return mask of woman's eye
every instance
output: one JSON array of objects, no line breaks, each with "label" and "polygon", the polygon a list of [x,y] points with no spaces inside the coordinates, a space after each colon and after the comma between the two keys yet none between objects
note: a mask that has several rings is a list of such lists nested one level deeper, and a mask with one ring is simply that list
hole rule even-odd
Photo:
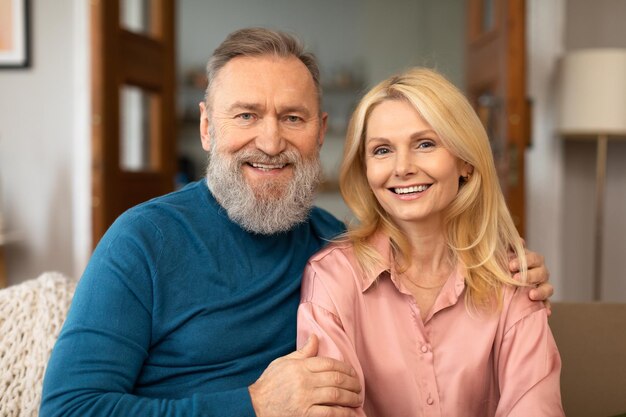
[{"label": "woman's eye", "polygon": [[418,144],[418,148],[421,149],[427,149],[433,147],[435,147],[435,143],[431,141],[423,141]]},{"label": "woman's eye", "polygon": [[378,147],[373,150],[373,154],[376,155],[384,155],[388,153],[389,153],[389,149],[385,147]]}]

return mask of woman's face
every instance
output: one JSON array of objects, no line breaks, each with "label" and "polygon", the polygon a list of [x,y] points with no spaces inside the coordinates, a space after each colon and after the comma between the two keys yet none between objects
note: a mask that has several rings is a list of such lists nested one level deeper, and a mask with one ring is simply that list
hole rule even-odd
[{"label": "woman's face", "polygon": [[459,189],[459,177],[467,175],[470,168],[469,164],[454,156],[444,147],[440,139],[431,127],[409,103],[401,100],[387,100],[375,106],[366,123],[365,152],[366,173],[368,182],[382,208],[388,213],[398,226],[404,230],[413,229],[415,225],[440,226],[443,210],[453,201]]}]

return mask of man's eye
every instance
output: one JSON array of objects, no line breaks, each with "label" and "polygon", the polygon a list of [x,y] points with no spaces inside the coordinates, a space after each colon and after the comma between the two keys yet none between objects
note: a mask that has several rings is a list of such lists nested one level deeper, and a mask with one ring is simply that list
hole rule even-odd
[{"label": "man's eye", "polygon": [[296,123],[302,120],[299,116],[293,115],[288,115],[287,117],[286,115],[286,120],[291,123]]},{"label": "man's eye", "polygon": [[254,115],[251,113],[243,113],[238,115],[237,114],[237,118],[248,121],[253,119]]}]

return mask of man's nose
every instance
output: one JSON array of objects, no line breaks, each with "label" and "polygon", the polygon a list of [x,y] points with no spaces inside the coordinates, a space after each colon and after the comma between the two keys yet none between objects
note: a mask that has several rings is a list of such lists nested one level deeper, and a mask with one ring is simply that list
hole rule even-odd
[{"label": "man's nose", "polygon": [[274,156],[279,154],[285,150],[286,146],[286,142],[282,134],[278,119],[271,117],[266,117],[264,119],[255,141],[256,148],[268,155]]}]

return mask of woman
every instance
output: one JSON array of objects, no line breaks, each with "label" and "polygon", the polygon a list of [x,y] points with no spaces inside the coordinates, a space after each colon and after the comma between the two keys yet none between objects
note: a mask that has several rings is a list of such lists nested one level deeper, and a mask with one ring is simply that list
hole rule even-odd
[{"label": "woman", "polygon": [[[527,297],[525,252],[500,190],[488,139],[479,119],[463,95],[439,74],[427,69],[413,69],[377,84],[360,102],[350,121],[340,179],[342,195],[360,222],[341,239],[312,257],[305,269],[298,320],[298,343],[300,347],[313,333],[320,339],[318,355],[342,359],[355,367],[364,388],[364,406],[358,412],[371,417],[416,416],[563,416],[559,388],[560,358],[548,325],[545,306]],[[507,264],[510,247],[522,264],[522,281],[511,280]]]}]

